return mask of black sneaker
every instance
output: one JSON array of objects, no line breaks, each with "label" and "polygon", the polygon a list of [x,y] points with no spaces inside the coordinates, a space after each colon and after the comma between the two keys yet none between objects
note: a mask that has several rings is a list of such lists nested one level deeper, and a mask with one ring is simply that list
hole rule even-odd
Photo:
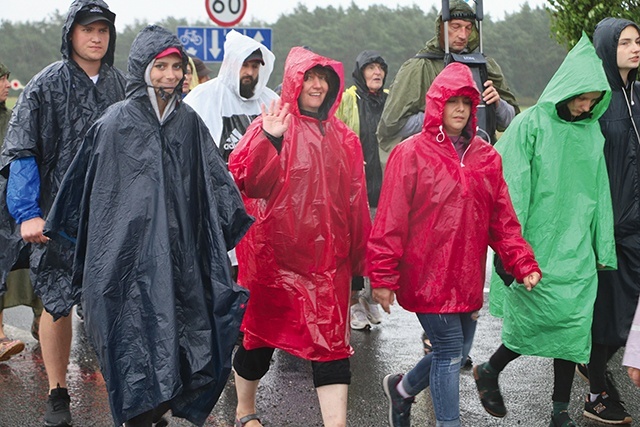
[{"label": "black sneaker", "polygon": [[44,421],[44,425],[47,427],[72,427],[72,422],[70,410],[70,397],[66,388],[62,388],[58,385],[56,389],[50,391],[48,398]]},{"label": "black sneaker", "polygon": [[622,403],[621,398],[616,385],[613,378],[613,374],[611,371],[607,370],[605,373],[606,388],[607,387],[606,391],[610,398],[615,401]]},{"label": "black sneaker", "polygon": [[598,396],[594,402],[590,401],[589,395],[586,396],[583,414],[586,417],[603,423],[612,424],[630,424],[632,421],[630,414],[626,411],[622,403],[614,400],[608,396],[605,391]]},{"label": "black sneaker", "polygon": [[562,411],[558,414],[554,415],[552,413],[551,419],[551,423],[550,421],[549,427],[578,427],[573,420],[572,420],[567,411]]},{"label": "black sneaker", "polygon": [[415,402],[415,397],[405,398],[399,394],[396,387],[403,377],[401,374],[389,374],[382,381],[383,388],[389,402],[389,423],[390,427],[410,427],[410,415],[411,405]]},{"label": "black sneaker", "polygon": [[505,416],[507,412],[499,387],[498,380],[498,374],[493,374],[486,370],[485,366],[488,362],[484,363],[486,364],[476,365],[473,369],[474,377],[479,394],[480,399],[483,406],[486,411],[493,416],[501,418]]}]

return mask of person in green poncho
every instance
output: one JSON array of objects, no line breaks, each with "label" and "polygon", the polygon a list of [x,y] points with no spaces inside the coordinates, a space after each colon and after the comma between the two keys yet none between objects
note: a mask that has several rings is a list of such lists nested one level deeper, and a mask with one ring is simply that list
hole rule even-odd
[{"label": "person in green poncho", "polygon": [[499,417],[506,415],[506,408],[498,386],[498,374],[513,360],[522,355],[540,356],[554,359],[553,411],[550,426],[575,426],[567,411],[576,363],[584,363],[589,360],[593,311],[597,288],[597,269],[617,268],[613,229],[613,216],[607,172],[603,152],[604,139],[598,121],[609,105],[611,91],[601,62],[587,36],[583,34],[582,38],[570,52],[547,86],[536,105],[517,116],[495,146],[502,156],[506,182],[526,240],[530,243],[543,272],[543,278],[538,286],[530,292],[504,275],[494,276],[491,284],[490,311],[495,316],[504,317],[501,345],[488,362],[474,367],[474,375],[483,407],[492,415]]}]

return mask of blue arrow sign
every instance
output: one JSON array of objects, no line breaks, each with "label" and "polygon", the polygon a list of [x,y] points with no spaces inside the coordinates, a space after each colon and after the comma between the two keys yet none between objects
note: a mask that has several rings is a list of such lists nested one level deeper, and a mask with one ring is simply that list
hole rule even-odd
[{"label": "blue arrow sign", "polygon": [[188,54],[197,57],[205,62],[222,62],[224,55],[224,43],[227,33],[233,29],[263,44],[270,50],[272,49],[272,29],[268,28],[249,28],[243,27],[233,28],[211,27],[177,27],[177,36]]}]

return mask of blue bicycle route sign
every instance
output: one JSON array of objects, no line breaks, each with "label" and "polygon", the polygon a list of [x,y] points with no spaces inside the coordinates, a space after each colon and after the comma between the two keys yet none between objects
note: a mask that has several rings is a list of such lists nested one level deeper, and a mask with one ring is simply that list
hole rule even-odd
[{"label": "blue bicycle route sign", "polygon": [[179,27],[177,29],[177,35],[180,41],[189,55],[197,57],[205,62],[221,62],[224,57],[224,42],[228,31],[235,30],[265,45],[270,51],[272,46],[272,29],[268,28],[249,28],[241,27],[233,28],[211,27]]}]

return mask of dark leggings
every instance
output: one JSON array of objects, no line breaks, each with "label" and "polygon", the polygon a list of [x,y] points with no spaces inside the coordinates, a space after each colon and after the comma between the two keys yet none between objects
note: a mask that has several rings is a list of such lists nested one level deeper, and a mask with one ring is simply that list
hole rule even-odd
[{"label": "dark leggings", "polygon": [[364,277],[362,276],[353,276],[352,278],[351,287],[351,291],[359,291],[363,290],[365,286],[364,283]]},{"label": "dark leggings", "polygon": [[[241,377],[249,381],[255,381],[260,379],[269,371],[270,363],[275,348],[261,348],[250,350],[246,350],[243,345],[240,345],[234,357],[233,366],[236,373]],[[316,388],[326,385],[339,384],[350,384],[351,380],[350,362],[347,358],[338,360],[323,362],[318,362],[312,361],[313,381]]]},{"label": "dark leggings", "polygon": [[[573,362],[561,359],[554,359],[554,390],[552,398],[554,402],[569,402],[571,390],[575,372],[575,363]],[[494,369],[500,372],[506,367],[506,365],[521,355],[509,349],[503,343],[490,358],[489,363]]]},{"label": "dark leggings", "polygon": [[605,373],[606,373],[607,364],[620,347],[618,346],[611,346],[593,343],[588,368],[590,388],[590,393],[599,394],[604,391],[611,392],[607,388]]},{"label": "dark leggings", "polygon": [[125,422],[125,427],[152,427],[154,423],[158,423],[162,418],[162,417],[170,408],[170,402],[164,402],[159,406],[152,410],[145,412],[134,417]]}]

